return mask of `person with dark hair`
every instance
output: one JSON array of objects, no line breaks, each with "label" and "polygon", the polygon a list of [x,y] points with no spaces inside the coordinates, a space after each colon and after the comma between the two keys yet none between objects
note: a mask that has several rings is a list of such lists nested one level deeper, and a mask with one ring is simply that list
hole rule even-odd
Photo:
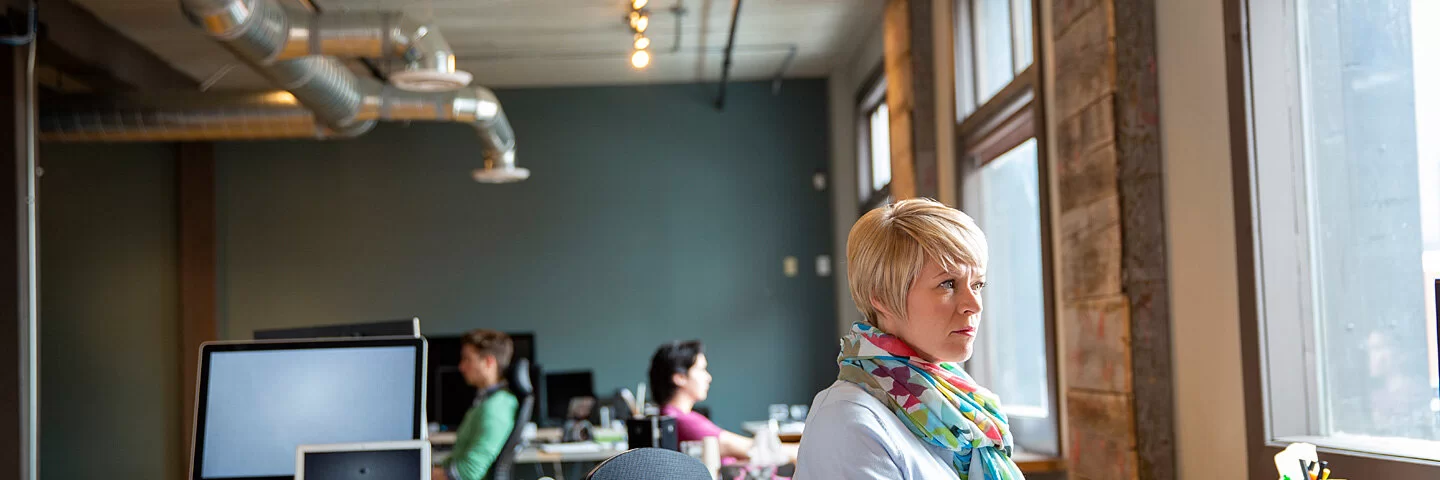
[{"label": "person with dark hair", "polygon": [[443,465],[435,467],[432,473],[432,480],[481,480],[487,477],[492,465],[499,455],[515,425],[515,417],[519,406],[517,398],[504,388],[503,372],[508,368],[513,352],[513,343],[509,336],[499,331],[480,329],[469,332],[462,337],[461,358],[459,369],[467,384],[478,388],[478,394],[474,404],[464,417],[458,430],[453,450]]},{"label": "person with dark hair", "polygon": [[675,418],[678,441],[696,441],[708,437],[718,437],[721,456],[744,459],[753,445],[753,439],[722,429],[694,409],[695,404],[706,399],[712,378],[707,369],[708,363],[703,350],[703,346],[698,340],[670,342],[659,347],[652,358],[649,373],[649,378],[656,400],[662,407],[662,414]]}]

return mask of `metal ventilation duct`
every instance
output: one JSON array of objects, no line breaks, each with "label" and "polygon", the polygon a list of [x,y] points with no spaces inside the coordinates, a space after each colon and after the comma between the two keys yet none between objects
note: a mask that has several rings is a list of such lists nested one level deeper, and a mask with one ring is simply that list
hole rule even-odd
[{"label": "metal ventilation duct", "polygon": [[[48,106],[39,114],[40,138],[47,141],[176,141],[346,137],[351,134],[329,129],[289,91],[241,94],[136,94],[68,97],[60,104]],[[368,79],[358,79],[364,90],[375,90],[374,94],[363,94],[353,120],[358,123],[372,125],[377,121],[426,121],[467,123],[475,127],[481,141],[486,164],[502,170],[514,168],[514,134],[494,93],[484,87],[470,87],[456,92],[425,94],[401,91]]]},{"label": "metal ventilation duct", "polygon": [[439,93],[405,91],[354,75],[335,56],[402,59],[410,71],[456,75],[453,53],[438,31],[396,13],[313,15],[286,11],[273,0],[181,0],[185,15],[284,91],[203,95],[195,92],[68,97],[57,104],[47,104],[39,116],[42,141],[175,141],[354,137],[369,131],[377,121],[443,121],[473,124],[482,143],[486,168],[504,173],[524,171],[514,167],[515,136],[493,92],[480,86]]}]

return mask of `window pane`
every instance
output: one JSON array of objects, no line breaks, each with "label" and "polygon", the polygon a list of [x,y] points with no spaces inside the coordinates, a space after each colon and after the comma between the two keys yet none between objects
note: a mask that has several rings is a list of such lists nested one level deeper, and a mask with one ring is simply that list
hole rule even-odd
[{"label": "window pane", "polygon": [[[1416,115],[1416,122],[1420,201],[1424,250],[1422,263],[1426,278],[1433,287],[1426,290],[1427,304],[1436,306],[1427,310],[1431,388],[1434,394],[1430,408],[1436,418],[1435,422],[1440,426],[1440,332],[1436,331],[1440,305],[1433,286],[1440,275],[1440,138],[1432,133],[1440,131],[1440,88],[1440,57],[1435,54],[1440,47],[1440,32],[1433,27],[1440,21],[1440,2],[1418,1],[1412,4],[1411,22],[1413,34],[1413,51]],[[1418,132],[1433,132],[1429,135],[1422,135]],[[1434,438],[1440,439],[1439,431]]]},{"label": "window pane", "polygon": [[871,187],[873,191],[877,191],[889,184],[891,179],[889,120],[887,104],[882,103],[871,114],[869,119],[870,131]]},{"label": "window pane", "polygon": [[1013,19],[1014,23],[1015,73],[1023,72],[1033,61],[1033,40],[1032,5],[1030,0],[1013,0]]},{"label": "window pane", "polygon": [[986,371],[987,385],[1000,395],[1005,408],[1013,415],[1043,417],[1048,415],[1048,385],[1045,328],[1037,146],[1035,139],[1031,139],[967,176],[965,184],[966,204],[987,237],[990,250],[983,301],[981,340],[975,351]]},{"label": "window pane", "polygon": [[983,104],[997,93],[1014,78],[1014,61],[1012,57],[1011,0],[972,0],[974,25],[975,78],[978,86],[976,105]]},{"label": "window pane", "polygon": [[1440,145],[1436,144],[1440,58],[1434,26],[1440,21],[1440,5],[1432,1],[1302,0],[1300,18],[1307,200],[1316,323],[1313,340],[1318,372],[1319,435],[1346,437],[1391,437],[1368,444],[1397,445],[1395,439],[1440,440],[1438,387],[1433,282],[1440,270]]}]

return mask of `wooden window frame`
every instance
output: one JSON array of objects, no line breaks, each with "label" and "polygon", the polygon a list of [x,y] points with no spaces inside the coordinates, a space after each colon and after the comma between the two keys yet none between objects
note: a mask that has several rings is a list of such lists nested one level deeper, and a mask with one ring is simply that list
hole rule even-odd
[{"label": "wooden window frame", "polygon": [[[1017,439],[1028,439],[1020,449],[1037,454],[1061,455],[1061,395],[1059,382],[1056,299],[1049,187],[1051,164],[1045,132],[1043,103],[1040,97],[1041,64],[1043,43],[1039,37],[1042,31],[1039,0],[1031,1],[1031,64],[1015,74],[1010,83],[983,103],[976,105],[978,85],[974,50],[976,30],[972,22],[973,0],[956,0],[954,11],[956,112],[960,117],[955,126],[957,199],[964,199],[965,179],[1004,154],[1033,138],[1037,143],[1040,192],[1041,255],[1045,326],[1048,409],[1047,417],[1013,417],[1010,425]],[[1019,57],[1014,46],[1015,3],[1028,0],[1011,0],[1012,67]]]},{"label": "wooden window frame", "polygon": [[861,133],[857,137],[857,187],[860,192],[859,211],[862,215],[872,209],[881,206],[890,195],[891,188],[889,183],[879,189],[873,189],[871,178],[873,168],[870,141],[871,136],[869,119],[872,113],[886,102],[887,79],[884,75],[883,63],[874,69],[866,81],[856,94],[856,131]]}]

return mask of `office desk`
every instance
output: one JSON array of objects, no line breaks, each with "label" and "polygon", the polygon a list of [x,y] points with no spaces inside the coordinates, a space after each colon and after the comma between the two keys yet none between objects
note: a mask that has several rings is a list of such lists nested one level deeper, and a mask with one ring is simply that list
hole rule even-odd
[{"label": "office desk", "polygon": [[603,461],[626,451],[607,448],[591,452],[577,452],[547,453],[534,446],[527,446],[517,453],[515,459],[515,464],[542,463],[582,463]]},{"label": "office desk", "polygon": [[452,445],[456,442],[457,433],[453,431],[448,431],[446,432],[434,432],[428,434],[428,439],[432,445],[443,445],[447,446]]},{"label": "office desk", "polygon": [[[785,422],[779,424],[780,429],[777,433],[777,437],[783,442],[799,442],[802,437],[804,426],[804,422]],[[767,426],[768,421],[747,421],[742,423],[742,429],[746,431],[748,435],[753,437],[759,431]]]}]

